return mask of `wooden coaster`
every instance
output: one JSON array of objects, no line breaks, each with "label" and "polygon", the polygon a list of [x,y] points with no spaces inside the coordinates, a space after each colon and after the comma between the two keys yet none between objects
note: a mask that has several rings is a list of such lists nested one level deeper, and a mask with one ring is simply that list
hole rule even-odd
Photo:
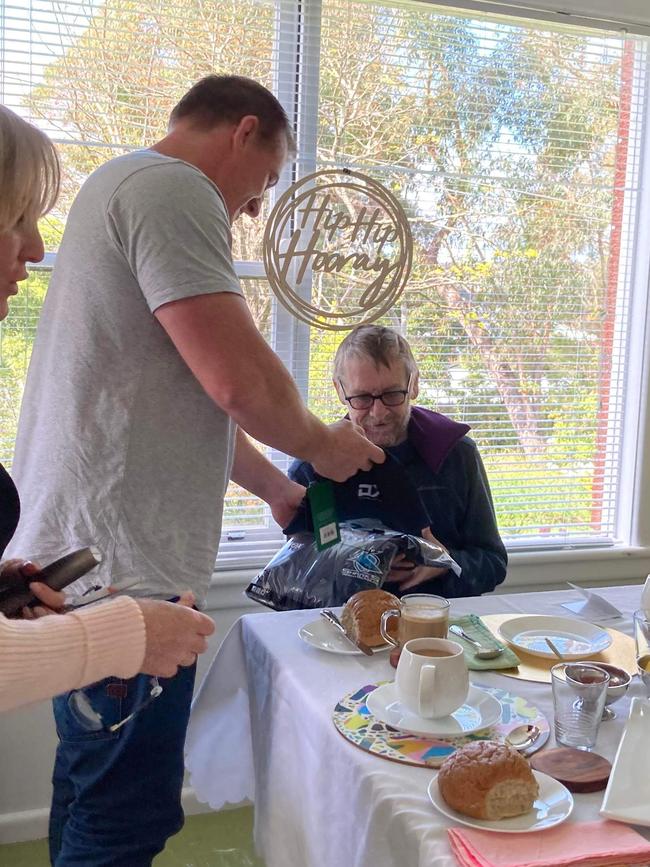
[{"label": "wooden coaster", "polygon": [[561,747],[536,754],[530,760],[530,764],[534,769],[549,775],[565,785],[571,792],[582,793],[595,792],[605,788],[611,771],[611,763],[600,755],[577,749]]}]

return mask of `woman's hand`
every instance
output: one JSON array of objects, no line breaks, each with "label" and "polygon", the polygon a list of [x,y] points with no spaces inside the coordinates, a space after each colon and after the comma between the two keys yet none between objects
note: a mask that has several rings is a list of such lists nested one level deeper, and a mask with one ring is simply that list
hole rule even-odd
[{"label": "woman's hand", "polygon": [[[37,580],[29,582],[29,588],[39,601],[44,604],[31,607],[24,606],[19,616],[23,619],[29,620],[55,613],[62,613],[65,603],[64,594],[53,590]],[[30,560],[12,559],[4,562],[0,567],[0,578],[3,584],[10,586],[14,585],[23,588],[25,583],[25,579],[33,578],[37,579],[41,568]]]},{"label": "woman's hand", "polygon": [[66,599],[64,593],[54,590],[45,584],[37,581],[32,581],[29,586],[31,591],[36,597],[43,604],[31,607],[24,607],[22,615],[23,619],[33,619],[52,614],[61,614],[65,612]]},{"label": "woman's hand", "polygon": [[194,664],[198,656],[207,649],[207,639],[215,630],[214,622],[206,615],[192,609],[195,599],[190,591],[181,595],[178,603],[145,599],[136,600],[143,614],[146,634],[146,652],[141,667],[142,672],[153,676],[174,677],[179,666],[189,666]]}]

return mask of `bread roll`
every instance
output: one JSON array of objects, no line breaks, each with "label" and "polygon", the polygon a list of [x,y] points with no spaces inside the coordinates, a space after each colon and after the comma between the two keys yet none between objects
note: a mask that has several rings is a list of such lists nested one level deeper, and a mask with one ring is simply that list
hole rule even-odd
[{"label": "bread roll", "polygon": [[526,760],[510,746],[487,741],[480,741],[468,744],[459,749],[443,762],[438,775],[438,783],[440,794],[448,805],[458,812],[478,819],[497,820],[521,815],[529,811],[538,795],[538,785]]},{"label": "bread roll", "polygon": [[399,599],[392,594],[380,589],[373,589],[358,592],[349,599],[344,607],[340,618],[345,629],[352,638],[363,642],[372,647],[381,645],[385,643],[380,632],[380,624],[382,613],[387,610],[399,608]]}]

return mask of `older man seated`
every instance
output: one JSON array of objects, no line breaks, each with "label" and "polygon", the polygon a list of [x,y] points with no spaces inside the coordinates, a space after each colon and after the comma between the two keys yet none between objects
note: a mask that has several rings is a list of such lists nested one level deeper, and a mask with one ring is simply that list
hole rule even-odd
[{"label": "older man seated", "polygon": [[[431,568],[396,559],[385,588],[399,596],[407,592],[428,592],[450,597],[477,595],[491,590],[505,579],[507,555],[498,531],[488,480],[477,446],[466,434],[470,428],[443,415],[411,404],[418,394],[419,372],[408,342],[397,332],[381,326],[361,325],[354,329],[340,344],[334,359],[334,386],[352,421],[361,426],[369,440],[383,448],[398,463],[429,520],[429,527],[407,526],[409,520],[400,518],[400,505],[390,493],[371,483],[372,473],[364,473],[348,481],[345,519],[368,516],[366,504],[372,501],[373,517],[385,510],[383,522],[392,529],[429,538],[445,548],[463,570],[458,577],[448,570]],[[317,479],[312,465],[295,460],[289,470],[290,478],[306,486]],[[404,508],[404,513],[418,514],[420,510]],[[385,471],[380,472],[385,485]]]}]

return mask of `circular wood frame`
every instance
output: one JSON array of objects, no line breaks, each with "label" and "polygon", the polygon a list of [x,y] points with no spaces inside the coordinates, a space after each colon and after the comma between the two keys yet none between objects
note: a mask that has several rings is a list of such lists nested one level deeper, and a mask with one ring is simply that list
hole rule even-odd
[{"label": "circular wood frame", "polygon": [[[309,174],[293,185],[278,199],[266,225],[263,244],[263,260],[267,278],[276,297],[298,320],[324,330],[347,330],[359,324],[375,321],[394,306],[402,294],[412,268],[413,242],[409,224],[401,204],[385,187],[366,175],[347,169],[326,169]],[[370,198],[387,215],[395,230],[399,253],[391,260],[394,272],[386,282],[378,287],[367,287],[354,307],[347,311],[322,310],[303,297],[282,274],[280,245],[292,223],[294,215],[302,203],[317,192],[323,194],[332,189],[347,190]]]}]

